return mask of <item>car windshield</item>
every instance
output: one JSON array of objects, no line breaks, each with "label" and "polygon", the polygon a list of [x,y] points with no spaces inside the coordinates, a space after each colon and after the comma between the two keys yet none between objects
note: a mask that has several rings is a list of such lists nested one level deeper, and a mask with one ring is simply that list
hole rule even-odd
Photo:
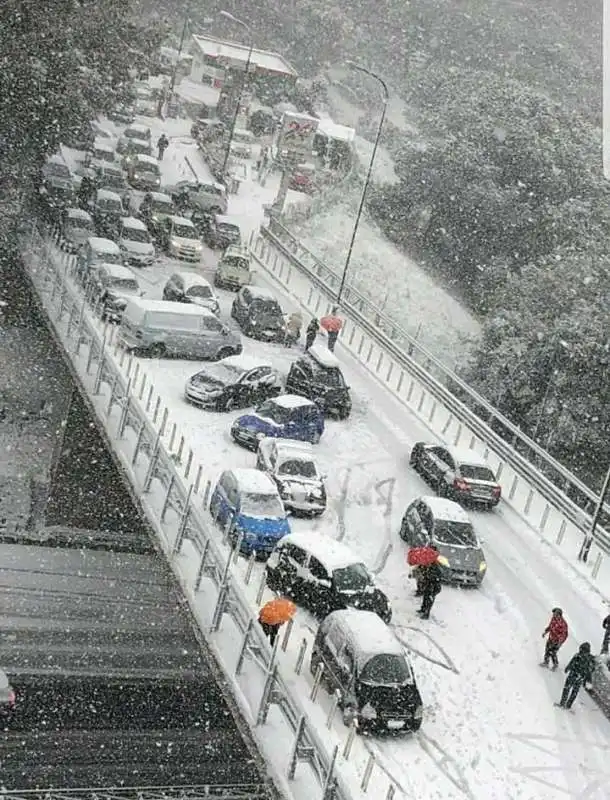
[{"label": "car windshield", "polygon": [[278,470],[278,475],[300,476],[298,477],[312,478],[312,479],[317,477],[317,473],[314,461],[302,459],[294,458],[285,461],[281,464]]},{"label": "car windshield", "polygon": [[361,673],[361,681],[378,685],[403,685],[411,680],[411,673],[405,657],[397,654],[386,654],[382,655],[373,656],[367,663]]},{"label": "car windshield", "polygon": [[139,129],[127,128],[124,132],[124,137],[131,139],[141,139],[145,137],[145,132]]},{"label": "car windshield", "polygon": [[151,207],[153,213],[170,215],[174,213],[174,206],[170,201],[154,200]]},{"label": "car windshield", "polygon": [[196,230],[190,226],[177,224],[173,229],[173,235],[178,238],[195,240],[199,238],[198,237]]},{"label": "car windshield", "polygon": [[337,591],[363,591],[372,583],[371,578],[367,569],[364,564],[359,563],[343,568],[334,570],[333,576]]},{"label": "car windshield", "polygon": [[130,241],[141,243],[146,243],[150,242],[150,236],[148,231],[129,227],[125,227],[123,231],[123,238]]},{"label": "car windshield", "polygon": [[496,481],[494,474],[488,467],[481,465],[460,464],[460,470],[461,476],[465,479],[494,482]]},{"label": "car windshield", "polygon": [[83,218],[74,219],[73,217],[68,220],[67,226],[69,229],[77,231],[79,230],[88,231],[93,231],[95,228],[94,223],[90,220]]},{"label": "car windshield", "polygon": [[140,141],[136,140],[132,140],[130,144],[130,149],[132,153],[139,154],[148,154],[150,151],[150,147],[147,142]]},{"label": "car windshield", "polygon": [[209,195],[220,196],[222,195],[222,191],[218,188],[212,185],[204,185],[200,187],[200,191],[204,193]]},{"label": "car windshield", "polygon": [[188,289],[186,293],[188,296],[201,298],[204,299],[212,299],[213,297],[211,287],[207,286],[200,285],[196,285]]},{"label": "car windshield", "polygon": [[290,421],[290,410],[271,401],[267,401],[257,408],[256,412],[259,416],[270,420],[279,425],[283,425]]},{"label": "car windshield", "polygon": [[231,385],[237,382],[243,374],[243,370],[229,364],[218,363],[210,366],[207,370],[196,375],[197,382],[205,382],[211,378],[226,385]]},{"label": "car windshield", "polygon": [[126,292],[137,292],[139,288],[136,280],[127,278],[112,278],[110,281],[110,285],[113,289]]},{"label": "car windshield", "polygon": [[252,302],[252,309],[253,313],[279,316],[283,315],[281,309],[277,301],[273,299],[257,298]]},{"label": "car windshield", "polygon": [[60,163],[55,162],[51,162],[47,164],[46,170],[49,176],[70,179],[71,175],[69,168],[65,165]]},{"label": "car windshield", "polygon": [[234,238],[240,238],[240,229],[236,226],[231,224],[225,223],[220,223],[217,227],[218,231],[223,234],[228,235]]},{"label": "car windshield", "polygon": [[265,518],[283,518],[285,514],[280,498],[276,495],[253,493],[244,493],[241,497],[240,512],[249,516]]},{"label": "car windshield", "polygon": [[125,180],[122,175],[114,174],[104,174],[100,176],[99,181],[103,188],[107,188],[113,190],[118,189],[123,190],[127,188]]},{"label": "car windshield", "polygon": [[111,198],[101,198],[98,203],[99,208],[104,211],[118,212],[122,213],[123,210],[121,202],[119,199]]},{"label": "car windshield", "polygon": [[470,523],[446,520],[435,520],[433,535],[436,541],[443,544],[470,547],[477,547],[478,543],[472,527]]},{"label": "car windshield", "polygon": [[333,388],[342,388],[346,385],[342,374],[340,370],[336,368],[330,368],[326,369],[322,368],[318,364],[314,370],[314,378],[316,382],[322,385]]},{"label": "car windshield", "polygon": [[112,151],[108,151],[99,149],[94,149],[93,154],[93,159],[100,161],[104,161],[110,163],[114,163],[114,154]]},{"label": "car windshield", "polygon": [[223,263],[230,267],[232,267],[241,270],[249,270],[249,262],[245,259],[237,257],[226,257],[223,259]]}]

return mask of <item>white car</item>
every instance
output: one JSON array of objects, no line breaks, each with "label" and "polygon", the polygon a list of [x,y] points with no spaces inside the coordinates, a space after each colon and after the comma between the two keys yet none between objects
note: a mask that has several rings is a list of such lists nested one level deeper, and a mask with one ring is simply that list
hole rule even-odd
[{"label": "white car", "polygon": [[162,221],[160,233],[161,241],[168,254],[175,258],[196,262],[201,260],[203,246],[193,222],[186,218],[178,216],[169,216]]},{"label": "white car", "polygon": [[155,249],[150,235],[145,224],[139,219],[132,217],[126,217],[121,219],[119,226],[118,242],[125,263],[137,266],[149,266],[153,264],[156,254]]}]

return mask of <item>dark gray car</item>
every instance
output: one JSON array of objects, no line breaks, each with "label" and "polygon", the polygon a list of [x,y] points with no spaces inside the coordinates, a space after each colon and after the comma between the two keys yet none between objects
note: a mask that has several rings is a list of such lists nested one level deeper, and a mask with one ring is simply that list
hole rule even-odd
[{"label": "dark gray car", "polygon": [[484,553],[468,516],[462,507],[453,501],[431,496],[424,496],[413,501],[408,507],[404,515],[400,530],[400,537],[412,547],[421,547],[432,544],[436,546],[439,552],[439,561],[444,582],[480,586],[485,576],[487,568]]}]

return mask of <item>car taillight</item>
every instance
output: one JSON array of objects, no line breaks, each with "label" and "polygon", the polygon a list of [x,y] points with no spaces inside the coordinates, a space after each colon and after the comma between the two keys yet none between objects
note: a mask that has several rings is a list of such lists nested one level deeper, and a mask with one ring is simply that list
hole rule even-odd
[{"label": "car taillight", "polygon": [[494,497],[500,497],[501,495],[501,488],[500,486],[496,486],[492,488],[492,493]]},{"label": "car taillight", "polygon": [[13,707],[16,703],[16,697],[15,692],[11,689],[8,694],[8,704]]},{"label": "car taillight", "polygon": [[468,482],[461,478],[455,478],[453,483],[454,489],[461,491],[469,491],[471,487]]}]

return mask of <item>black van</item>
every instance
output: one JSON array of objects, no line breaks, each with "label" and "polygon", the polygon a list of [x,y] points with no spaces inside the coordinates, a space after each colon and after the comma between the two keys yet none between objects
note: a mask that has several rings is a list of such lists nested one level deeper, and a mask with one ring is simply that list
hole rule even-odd
[{"label": "black van", "polygon": [[392,611],[388,597],[375,585],[374,580],[367,568],[346,546],[324,535],[304,531],[289,534],[278,542],[266,565],[266,580],[269,588],[291,597],[298,603],[308,608],[320,618],[334,611],[351,607],[374,612],[387,623],[391,621]]},{"label": "black van", "polygon": [[332,416],[342,420],[348,418],[351,412],[352,404],[349,390],[341,370],[339,362],[335,355],[322,345],[314,344],[305,354],[292,364],[286,382],[286,390],[313,400],[323,410],[326,416]]},{"label": "black van", "polygon": [[413,672],[402,645],[388,626],[373,612],[349,609],[336,611],[328,615],[320,625],[313,645],[310,666],[313,675],[323,664],[322,681],[330,692],[339,691],[339,703],[346,725],[356,718],[359,731],[370,731],[394,734],[417,731],[422,726],[422,701]]}]

